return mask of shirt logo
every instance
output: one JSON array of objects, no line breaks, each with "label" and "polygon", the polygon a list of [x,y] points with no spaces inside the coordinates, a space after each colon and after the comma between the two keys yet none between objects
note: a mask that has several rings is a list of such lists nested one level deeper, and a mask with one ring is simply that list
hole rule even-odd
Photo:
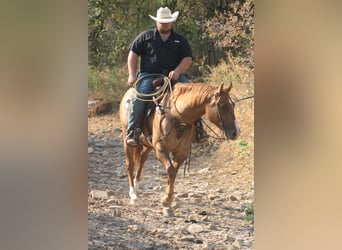
[{"label": "shirt logo", "polygon": [[178,40],[174,40],[175,43],[180,43],[180,41]]}]

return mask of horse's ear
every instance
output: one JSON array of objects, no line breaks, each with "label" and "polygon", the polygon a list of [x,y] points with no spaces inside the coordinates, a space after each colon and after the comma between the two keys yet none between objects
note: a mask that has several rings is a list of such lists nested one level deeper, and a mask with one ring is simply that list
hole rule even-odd
[{"label": "horse's ear", "polygon": [[218,91],[219,94],[221,94],[223,89],[223,85],[225,84],[222,83],[219,88]]},{"label": "horse's ear", "polygon": [[225,88],[224,91],[225,92],[229,93],[232,87],[232,83],[230,83],[229,87]]},{"label": "horse's ear", "polygon": [[223,84],[221,84],[218,88],[218,89],[215,93],[215,97],[216,99],[220,97],[223,89]]}]

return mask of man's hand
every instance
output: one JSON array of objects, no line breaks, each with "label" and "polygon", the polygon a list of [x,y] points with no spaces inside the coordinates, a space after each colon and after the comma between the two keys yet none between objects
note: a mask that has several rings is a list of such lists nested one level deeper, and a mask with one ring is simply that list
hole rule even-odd
[{"label": "man's hand", "polygon": [[137,78],[134,74],[133,76],[129,76],[127,83],[128,86],[131,87],[132,87],[135,82],[136,82]]},{"label": "man's hand", "polygon": [[168,76],[169,79],[172,80],[178,80],[179,76],[179,73],[175,71],[171,71]]}]

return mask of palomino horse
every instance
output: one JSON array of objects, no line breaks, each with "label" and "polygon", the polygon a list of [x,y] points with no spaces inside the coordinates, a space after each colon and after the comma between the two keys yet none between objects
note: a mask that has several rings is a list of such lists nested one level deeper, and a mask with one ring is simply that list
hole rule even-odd
[{"label": "palomino horse", "polygon": [[[147,158],[151,150],[155,150],[156,156],[166,169],[168,177],[168,184],[161,202],[164,207],[170,207],[173,199],[174,188],[174,184],[178,169],[187,158],[190,152],[195,133],[195,129],[193,123],[205,114],[210,122],[214,124],[224,132],[226,139],[236,140],[240,132],[235,118],[234,109],[234,105],[229,95],[232,85],[226,88],[223,87],[223,84],[219,87],[201,83],[176,83],[171,92],[167,93],[161,101],[159,109],[147,117],[147,120],[140,136],[140,145],[136,147],[127,146],[125,142],[127,123],[129,116],[129,107],[130,101],[135,90],[132,88],[127,91],[122,99],[120,106],[120,117],[122,125],[124,140],[124,150],[126,158],[126,169],[130,189],[129,193],[132,204],[137,197],[142,169]],[[136,174],[133,181],[133,174],[135,169]]]}]

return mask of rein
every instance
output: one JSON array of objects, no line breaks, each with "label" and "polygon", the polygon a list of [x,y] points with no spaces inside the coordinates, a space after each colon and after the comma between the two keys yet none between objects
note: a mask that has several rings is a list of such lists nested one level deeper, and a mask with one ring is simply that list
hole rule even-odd
[{"label": "rein", "polygon": [[203,124],[212,132],[210,133],[212,133],[216,136],[209,135],[211,138],[219,140],[225,140],[225,138],[223,138],[219,135],[211,128],[209,124],[202,119]]},{"label": "rein", "polygon": [[[171,93],[172,91],[172,87],[171,82],[169,78],[161,74],[149,74],[140,78],[134,83],[133,87],[134,89],[138,100],[146,102],[154,101],[155,102],[162,99],[166,93],[169,88]],[[138,86],[141,81],[147,78],[151,78],[149,77],[163,77],[164,81],[163,85],[156,91],[150,94],[148,94],[140,93],[137,89]]]},{"label": "rein", "polygon": [[233,102],[236,103],[237,103],[243,100],[248,100],[246,99],[254,98],[254,95],[249,96],[245,97],[244,97]]}]

